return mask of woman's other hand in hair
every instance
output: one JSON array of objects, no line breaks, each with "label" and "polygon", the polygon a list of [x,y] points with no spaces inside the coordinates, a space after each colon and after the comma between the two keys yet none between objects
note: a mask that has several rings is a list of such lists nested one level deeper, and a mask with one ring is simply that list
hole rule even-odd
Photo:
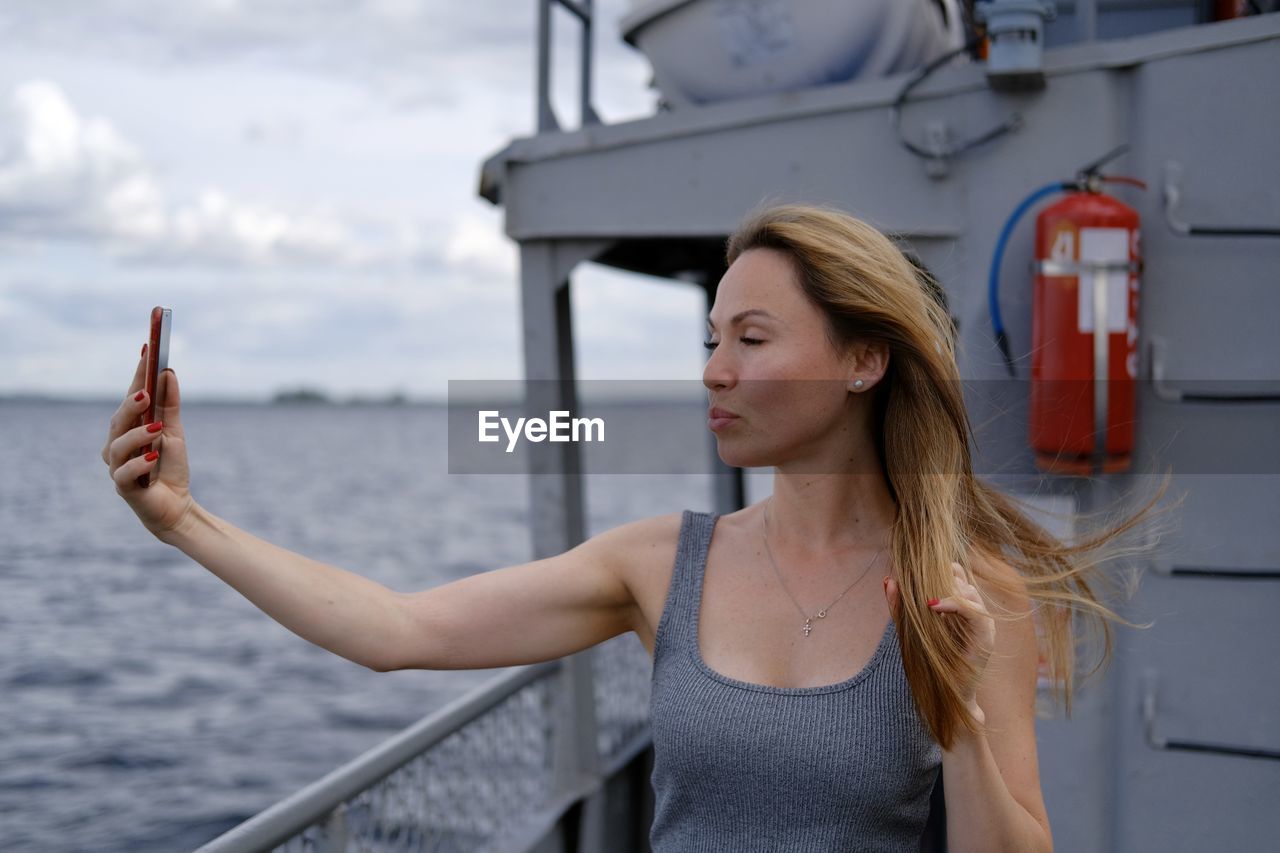
[{"label": "woman's other hand in hair", "polygon": [[[974,675],[972,681],[962,687],[961,694],[967,704],[972,707],[976,706],[978,687],[995,644],[996,634],[995,620],[989,613],[977,589],[967,581],[963,568],[959,562],[951,562],[957,591],[955,595],[931,600],[925,603],[940,618],[951,618],[953,613],[966,620],[971,629],[965,633],[968,639],[965,657],[972,666]],[[889,607],[897,622],[900,611],[900,598],[897,583],[890,577],[886,577],[883,582]]]}]

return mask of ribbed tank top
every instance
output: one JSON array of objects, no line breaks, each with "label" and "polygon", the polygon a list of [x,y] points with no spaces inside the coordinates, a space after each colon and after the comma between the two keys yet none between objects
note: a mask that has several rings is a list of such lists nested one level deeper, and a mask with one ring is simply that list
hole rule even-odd
[{"label": "ribbed tank top", "polygon": [[929,813],[931,792],[941,767],[941,750],[918,715],[903,668],[894,623],[890,620],[872,658],[859,673],[837,684],[789,688],[739,681],[711,669],[702,658],[698,643],[698,619],[705,565],[718,513],[683,511],[672,581],[655,636],[650,716],[655,804],[649,844],[655,853],[817,851],[918,853]]}]

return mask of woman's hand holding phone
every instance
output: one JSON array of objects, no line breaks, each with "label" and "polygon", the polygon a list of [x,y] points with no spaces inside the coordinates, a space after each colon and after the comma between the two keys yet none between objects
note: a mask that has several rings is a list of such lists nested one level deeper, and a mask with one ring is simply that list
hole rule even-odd
[{"label": "woman's hand holding phone", "polygon": [[[180,418],[180,396],[176,375],[169,369],[162,370],[156,378],[157,397],[160,403],[155,409],[156,422],[150,425],[154,431],[149,431],[146,417],[152,402],[147,390],[148,345],[144,350],[125,398],[110,420],[107,439],[101,454],[118,492],[151,533],[161,539],[178,528],[191,512],[194,502],[189,491],[189,473],[184,433]],[[149,444],[152,452],[144,454],[137,452]]]}]

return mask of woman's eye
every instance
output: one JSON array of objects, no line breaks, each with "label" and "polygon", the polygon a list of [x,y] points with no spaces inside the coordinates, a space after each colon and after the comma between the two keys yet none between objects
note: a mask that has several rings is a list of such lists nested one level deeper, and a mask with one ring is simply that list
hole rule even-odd
[{"label": "woman's eye", "polygon": [[[748,345],[757,345],[763,343],[762,340],[743,337],[739,340]],[[708,341],[703,343],[704,348],[708,350],[714,350],[717,345],[718,347],[718,342],[712,342]]]}]

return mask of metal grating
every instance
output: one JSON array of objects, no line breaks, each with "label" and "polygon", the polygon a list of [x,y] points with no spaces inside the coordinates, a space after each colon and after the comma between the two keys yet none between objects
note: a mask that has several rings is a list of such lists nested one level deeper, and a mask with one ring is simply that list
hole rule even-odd
[{"label": "metal grating", "polygon": [[592,655],[593,685],[597,719],[597,747],[601,765],[607,768],[635,738],[647,730],[652,668],[651,659],[637,636],[629,631],[595,647]]},{"label": "metal grating", "polygon": [[326,821],[313,824],[274,849],[283,853],[347,851],[474,851],[499,834],[513,818],[547,807],[552,790],[551,713],[554,678],[541,677],[522,688],[374,785],[337,807]]}]

